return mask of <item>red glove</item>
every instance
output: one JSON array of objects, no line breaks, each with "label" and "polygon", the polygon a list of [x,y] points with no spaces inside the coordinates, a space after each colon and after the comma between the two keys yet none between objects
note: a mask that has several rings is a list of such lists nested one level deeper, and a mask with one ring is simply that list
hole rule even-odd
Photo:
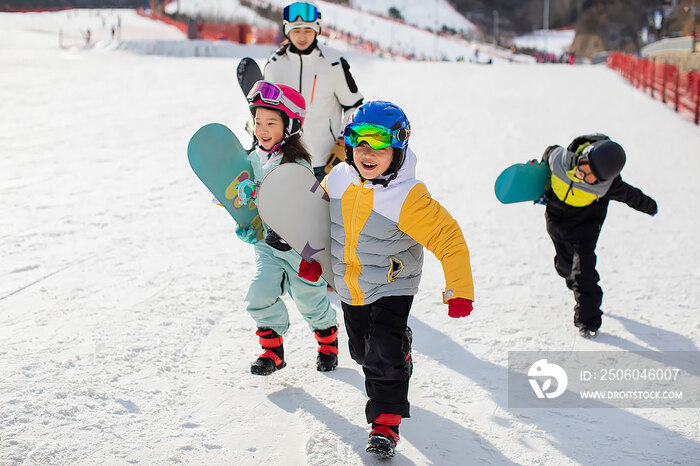
[{"label": "red glove", "polygon": [[449,317],[454,318],[459,318],[469,316],[472,310],[473,310],[472,301],[464,298],[454,298],[448,301],[448,313]]},{"label": "red glove", "polygon": [[308,263],[302,258],[299,268],[298,273],[299,277],[303,278],[310,281],[315,282],[319,279],[322,273],[322,268],[319,262],[313,261]]}]

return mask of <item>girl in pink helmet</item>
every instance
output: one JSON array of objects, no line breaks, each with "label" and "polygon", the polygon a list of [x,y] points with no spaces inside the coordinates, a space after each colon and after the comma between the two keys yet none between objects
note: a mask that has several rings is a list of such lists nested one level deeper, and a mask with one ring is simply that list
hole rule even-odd
[{"label": "girl in pink helmet", "polygon": [[[246,307],[256,324],[259,341],[264,350],[251,366],[251,373],[261,375],[267,375],[286,366],[283,345],[283,335],[289,327],[289,315],[281,296],[288,292],[318,341],[317,367],[318,371],[331,371],[337,367],[338,344],[337,339],[338,329],[335,311],[331,306],[326,293],[326,282],[322,279],[311,281],[299,277],[297,272],[302,258],[270,228],[263,224],[265,241],[257,241],[257,231],[252,227],[248,229],[237,228],[236,233],[244,241],[254,243],[256,260],[256,270],[251,281],[246,298]],[[299,163],[311,169],[310,156],[299,138],[304,122],[306,106],[302,94],[287,86],[266,81],[257,81],[248,95],[249,106],[254,119],[255,148],[248,157],[253,167],[253,181],[246,180],[236,185],[241,203],[255,202],[258,182],[271,170],[282,163]]]}]

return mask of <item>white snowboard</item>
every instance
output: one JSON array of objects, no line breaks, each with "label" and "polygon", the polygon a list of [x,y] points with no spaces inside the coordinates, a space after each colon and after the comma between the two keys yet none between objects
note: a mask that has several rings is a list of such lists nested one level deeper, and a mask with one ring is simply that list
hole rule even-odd
[{"label": "white snowboard", "polygon": [[308,262],[315,261],[322,265],[322,276],[330,286],[334,288],[334,279],[331,267],[330,239],[330,216],[329,205],[330,199],[314,176],[310,169],[295,163],[286,163],[272,169],[262,180],[257,197],[258,212],[263,222],[271,228]]}]

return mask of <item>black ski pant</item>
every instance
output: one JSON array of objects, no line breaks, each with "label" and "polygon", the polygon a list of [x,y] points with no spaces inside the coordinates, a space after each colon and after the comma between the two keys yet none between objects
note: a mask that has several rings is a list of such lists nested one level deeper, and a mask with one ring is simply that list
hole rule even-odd
[{"label": "black ski pant", "polygon": [[574,310],[574,324],[578,327],[586,327],[597,331],[601,325],[602,312],[600,308],[602,301],[603,292],[598,283],[600,278],[596,268],[597,258],[595,252],[597,238],[592,240],[562,241],[552,238],[556,252],[554,263],[557,273],[566,280],[567,287],[573,291],[576,303]]},{"label": "black ski pant", "polygon": [[363,367],[366,391],[369,398],[365,409],[367,422],[371,423],[379,414],[397,414],[403,417],[410,417],[408,395],[410,372],[407,361],[410,351],[410,345],[406,329],[409,312],[413,301],[413,296],[388,296],[366,305],[354,306],[342,302],[345,325],[349,340],[349,349],[351,357]]}]

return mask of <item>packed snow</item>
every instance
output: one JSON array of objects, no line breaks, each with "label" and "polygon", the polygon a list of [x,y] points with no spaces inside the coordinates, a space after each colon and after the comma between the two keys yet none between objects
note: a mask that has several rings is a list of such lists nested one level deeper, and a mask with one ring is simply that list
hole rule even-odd
[{"label": "packed snow", "polygon": [[557,57],[568,51],[574,40],[576,33],[574,29],[567,29],[563,30],[536,30],[529,34],[519,36],[513,39],[513,44],[519,48],[528,48],[537,50],[543,52],[555,54]]},{"label": "packed snow", "polygon": [[[292,323],[285,340],[287,368],[266,378],[249,374],[249,364],[259,353],[254,325],[242,302],[255,265],[252,248],[235,237],[233,220],[218,206],[187,164],[186,149],[190,136],[205,123],[219,122],[230,126],[246,146],[250,141],[243,128],[249,112],[234,77],[235,65],[248,49],[231,58],[191,56],[192,45],[175,29],[122,10],[100,12],[121,17],[121,44],[143,44],[117,47],[106,32],[95,46],[58,48],[59,29],[80,31],[100,18],[95,12],[0,14],[0,249],[0,464],[381,464],[364,452],[368,429],[364,419],[365,396],[362,371],[350,358],[341,324],[339,369],[328,374],[315,371],[316,341],[289,299]],[[435,63],[380,60],[355,53],[351,65],[357,84],[367,99],[388,99],[403,107],[412,123],[411,146],[419,157],[418,176],[461,225],[471,251],[476,293],[475,311],[465,319],[450,319],[440,297],[444,284],[439,262],[429,252],[409,323],[413,329],[412,417],[403,422],[394,465],[519,464],[696,464],[700,454],[700,409],[512,409],[507,402],[508,351],[697,351],[700,344],[699,198],[700,128],[628,84],[618,74],[602,66]],[[593,130],[606,132],[627,149],[628,161],[622,176],[658,200],[660,212],[653,218],[612,202],[598,248],[605,317],[597,340],[581,339],[572,324],[573,298],[552,267],[553,248],[545,231],[543,207],[530,204],[502,205],[494,198],[493,181],[506,165],[539,157],[545,147]],[[170,45],[153,54],[156,40]]]},{"label": "packed snow", "polygon": [[390,9],[394,8],[406,23],[439,32],[444,26],[462,33],[474,32],[478,29],[475,24],[467,19],[445,0],[350,0],[349,5],[355,8],[384,16],[390,16]]},{"label": "packed snow", "polygon": [[[503,50],[491,53],[488,46],[480,45],[446,36],[442,37],[431,33],[424,28],[436,29],[436,20],[439,24],[438,29],[445,25],[458,31],[470,31],[476,27],[457,12],[444,0],[412,0],[407,2],[391,0],[356,0],[352,3],[357,9],[329,2],[321,1],[316,2],[322,14],[322,25],[344,33],[350,33],[365,40],[376,43],[383,49],[395,54],[412,55],[421,59],[456,60],[461,58],[468,61],[474,54],[475,47],[479,47],[497,57],[511,59]],[[225,12],[225,16],[230,17],[250,10],[241,6],[238,0],[230,0],[223,9],[219,0],[180,0],[180,10],[189,14],[207,14],[218,9]],[[386,18],[390,5],[399,5],[408,25]],[[289,3],[287,0],[259,0],[260,5],[273,5],[281,9]],[[173,12],[178,8],[174,2],[168,5],[168,11]],[[481,60],[488,60],[482,53]],[[386,17],[378,17],[379,12]]]}]

